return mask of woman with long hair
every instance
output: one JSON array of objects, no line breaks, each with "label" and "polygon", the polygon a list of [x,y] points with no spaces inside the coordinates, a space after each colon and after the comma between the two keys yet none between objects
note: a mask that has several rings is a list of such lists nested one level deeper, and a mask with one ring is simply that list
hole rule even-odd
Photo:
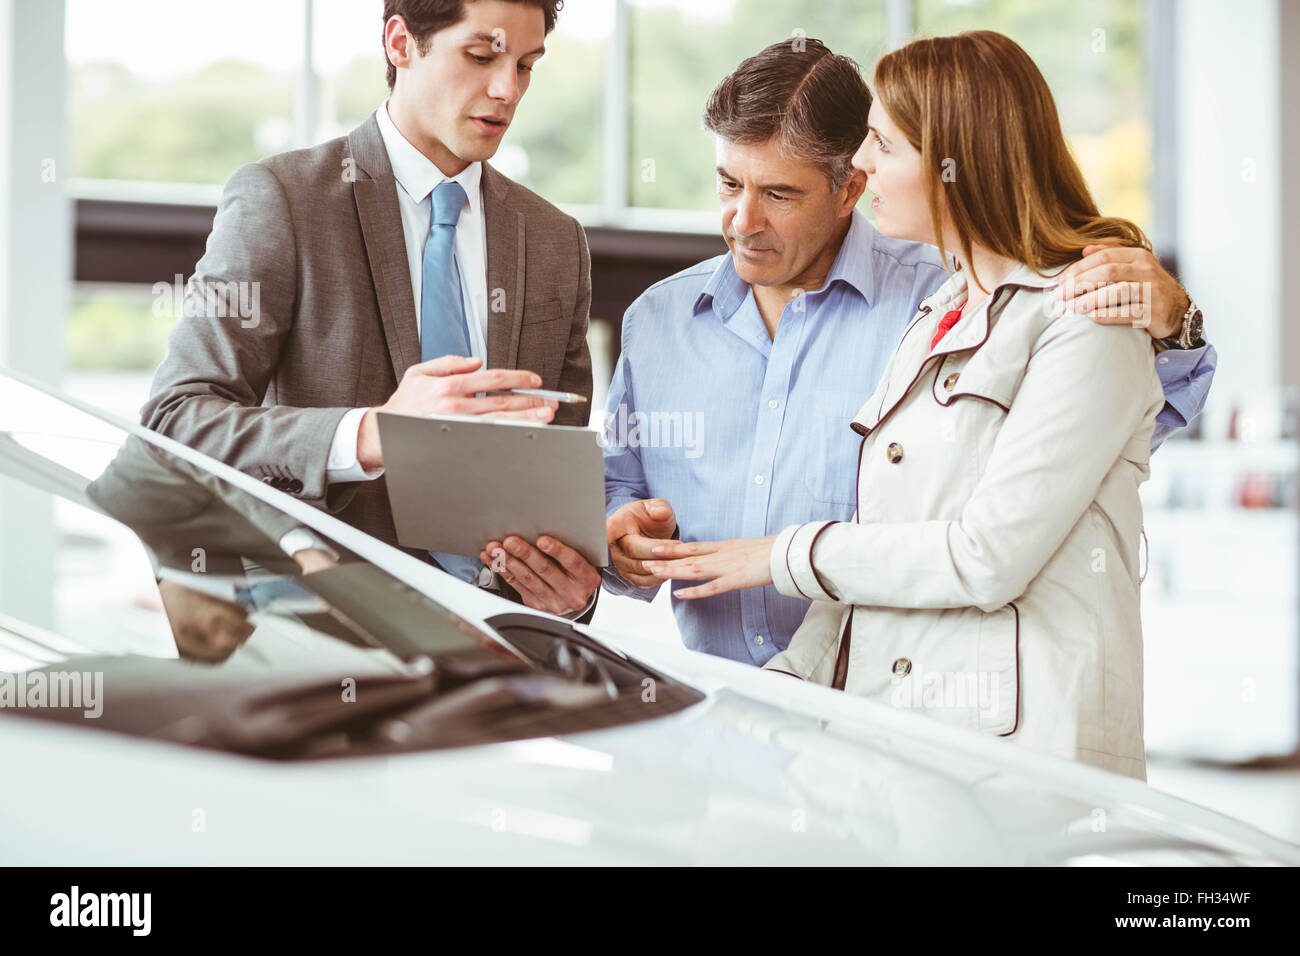
[{"label": "woman with long hair", "polygon": [[788,648],[767,667],[1145,780],[1139,599],[1140,485],[1148,475],[1150,437],[1164,398],[1151,359],[1151,340],[1141,328],[1101,325],[1063,310],[1053,291],[1058,274],[1092,244],[1150,246],[1137,225],[1101,215],[1067,146],[1049,88],[1031,58],[1013,40],[992,31],[916,40],[878,61],[868,135],[853,163],[866,173],[881,233],[937,245],[954,267],[948,281],[925,301],[901,340],[875,392],[850,424],[860,436],[857,513],[851,521],[797,524],[772,537],[726,542],[664,542],[652,567],[659,577],[708,581],[676,593],[687,599],[773,583],[783,593],[814,601]]}]

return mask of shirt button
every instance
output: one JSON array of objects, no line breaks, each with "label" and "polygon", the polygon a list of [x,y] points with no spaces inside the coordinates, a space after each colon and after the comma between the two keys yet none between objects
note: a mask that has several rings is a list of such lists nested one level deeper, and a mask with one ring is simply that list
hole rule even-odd
[{"label": "shirt button", "polygon": [[910,672],[912,665],[910,660],[906,658],[899,658],[892,664],[892,671],[895,677],[906,677]]},{"label": "shirt button", "polygon": [[944,389],[950,392],[953,390],[959,379],[959,373],[952,373],[944,380]]},{"label": "shirt button", "polygon": [[764,639],[762,635],[755,635],[754,642],[757,645],[761,645],[764,643]]},{"label": "shirt button", "polygon": [[764,476],[760,474],[755,476],[753,480],[755,484],[762,485],[765,480]]},{"label": "shirt button", "polygon": [[900,443],[894,442],[887,445],[887,454],[888,460],[892,463],[897,463],[903,459],[903,449]]},{"label": "shirt button", "polygon": [[1167,364],[1169,360],[1167,356],[1160,356],[1157,361],[1161,364]]},{"label": "shirt button", "polygon": [[779,406],[779,402],[775,399],[768,400],[768,407],[771,409],[775,409]]}]

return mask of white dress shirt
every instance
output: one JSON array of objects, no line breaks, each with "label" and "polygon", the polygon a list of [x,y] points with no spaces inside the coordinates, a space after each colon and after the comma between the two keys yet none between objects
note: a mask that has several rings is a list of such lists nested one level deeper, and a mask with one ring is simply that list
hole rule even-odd
[{"label": "white dress shirt", "polygon": [[[455,229],[454,253],[460,279],[472,357],[486,359],[487,300],[486,275],[486,229],[481,184],[482,164],[474,161],[455,177],[448,177],[403,136],[390,119],[386,101],[376,112],[377,123],[397,182],[397,194],[413,292],[417,336],[420,331],[424,248],[430,231],[432,190],[444,182],[453,181],[460,184],[468,197]],[[357,437],[366,408],[358,408],[347,413],[337,426],[327,462],[327,483],[336,483],[374,479],[383,473],[383,467],[366,472],[357,461]]]}]

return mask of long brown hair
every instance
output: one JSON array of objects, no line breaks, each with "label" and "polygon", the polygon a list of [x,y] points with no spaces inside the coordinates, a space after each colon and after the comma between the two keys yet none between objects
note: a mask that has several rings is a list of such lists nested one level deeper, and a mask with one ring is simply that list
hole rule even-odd
[{"label": "long brown hair", "polygon": [[1101,216],[1066,142],[1051,91],[1034,62],[1018,44],[998,32],[980,30],[944,37],[918,39],[880,58],[875,69],[875,95],[887,114],[920,153],[932,224],[946,263],[939,192],[942,188],[951,225],[959,240],[962,258],[970,262],[972,241],[1041,273],[1077,259],[1086,245],[1105,244],[1152,247],[1140,228],[1128,220]]}]

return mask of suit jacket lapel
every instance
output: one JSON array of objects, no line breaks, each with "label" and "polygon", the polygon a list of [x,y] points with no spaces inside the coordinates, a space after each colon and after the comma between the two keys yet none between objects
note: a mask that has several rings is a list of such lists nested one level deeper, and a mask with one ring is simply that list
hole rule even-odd
[{"label": "suit jacket lapel", "polygon": [[354,164],[353,190],[389,353],[395,375],[399,381],[407,369],[420,361],[420,345],[415,319],[416,314],[396,184],[375,116],[373,114],[349,135],[349,152]]},{"label": "suit jacket lapel", "polygon": [[482,186],[486,235],[486,267],[488,316],[486,368],[514,368],[517,363],[525,283],[525,218],[508,201],[509,182],[484,161],[481,182]]}]

